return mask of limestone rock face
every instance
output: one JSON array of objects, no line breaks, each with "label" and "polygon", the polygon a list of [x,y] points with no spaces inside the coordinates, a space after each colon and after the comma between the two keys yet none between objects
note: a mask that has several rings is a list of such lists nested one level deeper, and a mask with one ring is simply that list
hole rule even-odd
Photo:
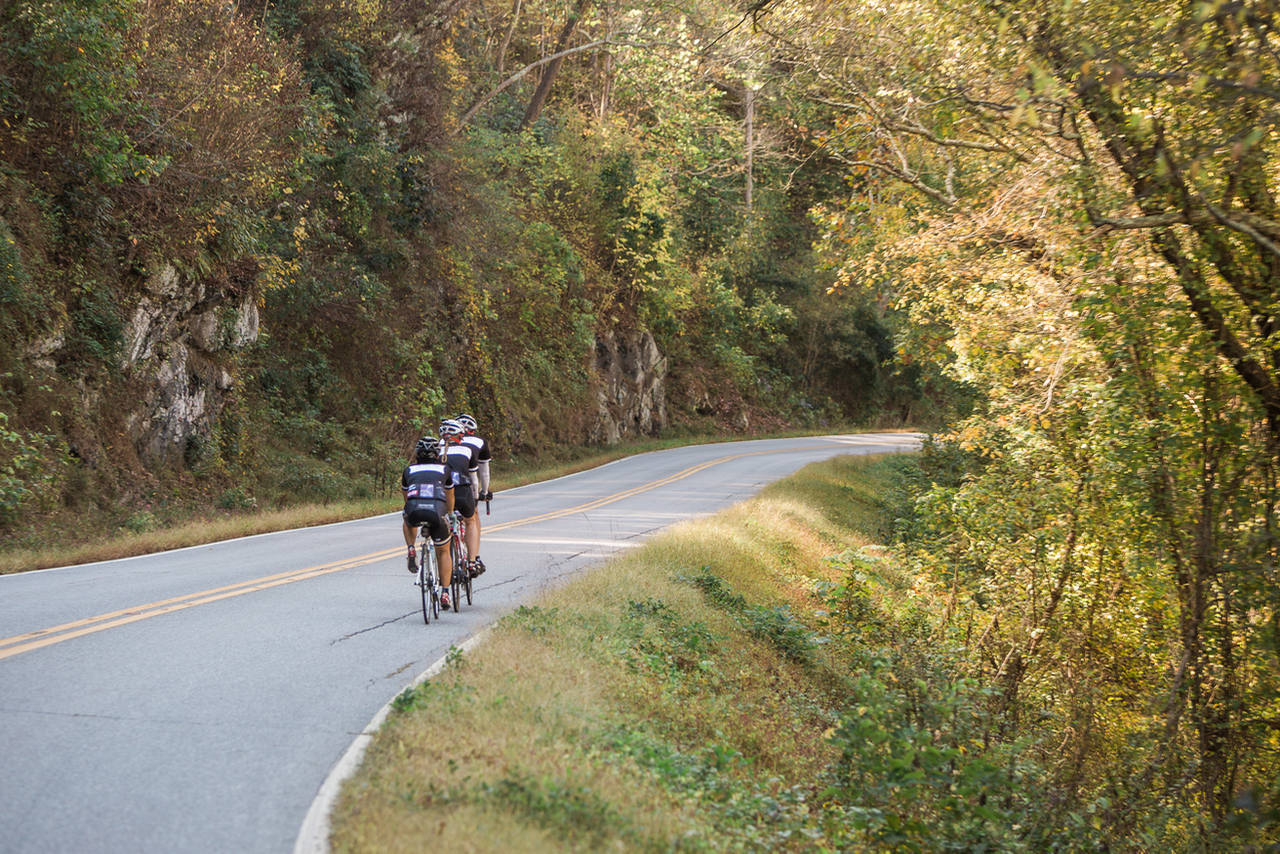
[{"label": "limestone rock face", "polygon": [[258,340],[259,316],[251,285],[256,270],[239,270],[239,277],[208,284],[185,282],[171,266],[153,272],[144,283],[144,293],[132,311],[125,330],[120,368],[142,393],[124,417],[130,439],[141,458],[154,465],[181,458],[193,437],[209,437],[215,418],[234,388],[234,379],[223,364],[228,356]]},{"label": "limestone rock face", "polygon": [[601,384],[597,394],[598,410],[593,440],[614,445],[625,438],[656,434],[667,425],[664,382],[666,369],[666,358],[659,350],[653,336],[647,331],[609,331],[596,339],[596,368]]}]

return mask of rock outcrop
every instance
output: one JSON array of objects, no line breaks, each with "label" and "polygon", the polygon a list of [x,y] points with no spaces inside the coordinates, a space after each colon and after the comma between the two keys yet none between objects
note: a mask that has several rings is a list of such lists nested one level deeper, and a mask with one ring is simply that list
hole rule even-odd
[{"label": "rock outcrop", "polygon": [[139,456],[153,466],[181,459],[193,437],[208,437],[217,416],[234,386],[234,379],[223,365],[229,355],[258,340],[259,316],[252,286],[257,267],[230,270],[229,278],[203,283],[185,282],[171,266],[152,273],[146,280],[142,297],[134,307],[125,329],[120,368],[143,393],[123,416],[128,435]]},{"label": "rock outcrop", "polygon": [[593,440],[600,443],[615,444],[624,438],[656,434],[667,425],[664,382],[666,369],[666,358],[659,350],[653,337],[648,331],[630,332],[610,331],[596,339],[596,367],[601,384],[597,394],[598,410]]}]

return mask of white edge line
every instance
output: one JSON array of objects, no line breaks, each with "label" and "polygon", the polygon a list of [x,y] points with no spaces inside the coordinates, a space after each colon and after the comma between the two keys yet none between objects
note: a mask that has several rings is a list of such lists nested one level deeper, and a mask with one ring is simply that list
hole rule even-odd
[{"label": "white edge line", "polygon": [[[325,779],[310,807],[301,827],[293,849],[294,854],[330,854],[329,836],[331,828],[330,815],[340,793],[342,784],[358,770],[367,748],[392,709],[395,697],[380,709],[347,749]],[[446,654],[397,693],[396,697],[442,672],[448,660]],[[487,627],[457,647],[461,652],[467,653],[486,638],[489,631]]]},{"label": "white edge line", "polygon": [[392,515],[399,516],[401,511],[391,511],[385,514],[377,514],[373,516],[276,531],[271,531],[218,540],[196,545],[100,561],[0,574],[0,583],[7,578],[29,577],[35,574],[88,567],[154,558],[160,555],[174,554],[191,550],[212,548],[225,544],[246,540],[280,535],[343,525],[350,525]]}]

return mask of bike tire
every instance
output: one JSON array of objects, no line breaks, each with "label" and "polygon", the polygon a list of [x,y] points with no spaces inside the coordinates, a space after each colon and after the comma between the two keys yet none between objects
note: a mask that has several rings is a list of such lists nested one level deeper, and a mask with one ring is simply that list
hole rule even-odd
[{"label": "bike tire", "polygon": [[461,578],[465,568],[465,549],[461,548],[456,535],[451,541],[450,549],[453,571],[451,577],[451,600],[454,612],[460,611]]},{"label": "bike tire", "polygon": [[467,555],[465,542],[462,538],[463,527],[459,518],[457,524],[453,529],[450,544],[451,557],[453,572],[451,577],[452,597],[453,608],[456,612],[460,610],[462,589],[462,574],[465,570]]},{"label": "bike tire", "polygon": [[[465,534],[466,529],[464,520],[459,517],[456,535],[463,558],[464,562],[469,560],[469,553],[467,552]],[[472,604],[472,578],[469,570],[465,577],[464,584],[466,597],[466,601],[469,606]]]},{"label": "bike tire", "polygon": [[433,614],[435,618],[439,619],[440,607],[440,576],[438,560],[433,545],[431,558],[432,564],[432,581],[431,585]]},{"label": "bike tire", "polygon": [[421,546],[421,554],[419,560],[419,569],[417,583],[420,588],[422,600],[422,611],[425,625],[431,622],[431,601],[433,594],[433,585],[431,565],[434,560],[434,551],[429,542],[424,542]]}]

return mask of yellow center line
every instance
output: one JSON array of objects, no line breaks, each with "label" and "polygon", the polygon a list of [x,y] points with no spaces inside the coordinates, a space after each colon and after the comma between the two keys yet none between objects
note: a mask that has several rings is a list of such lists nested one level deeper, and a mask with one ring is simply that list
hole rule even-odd
[{"label": "yellow center line", "polygon": [[[345,560],[282,573],[124,609],[0,640],[0,660],[67,640],[193,607],[354,568],[389,558],[400,553],[400,546]],[[494,532],[546,521],[586,512],[681,480],[721,463],[751,456],[830,448],[825,445],[753,452],[723,457],[694,466],[662,479],[566,509],[484,527],[485,531]]]}]

